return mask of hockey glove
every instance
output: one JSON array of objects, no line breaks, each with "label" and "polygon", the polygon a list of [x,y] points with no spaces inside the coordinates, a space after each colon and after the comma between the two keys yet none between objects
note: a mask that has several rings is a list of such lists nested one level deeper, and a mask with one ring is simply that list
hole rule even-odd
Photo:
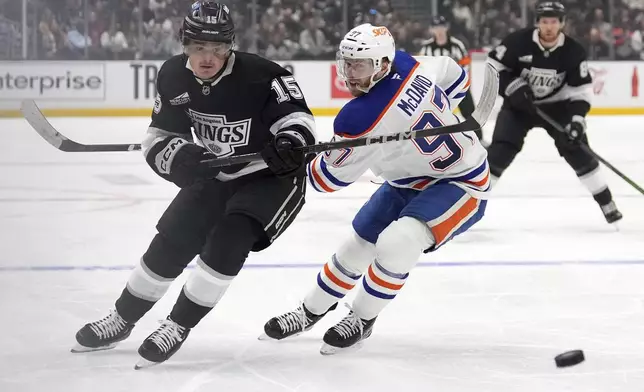
[{"label": "hockey glove", "polygon": [[586,129],[586,125],[584,117],[577,115],[573,115],[570,123],[566,127],[566,132],[569,139],[571,143],[579,143],[582,139]]},{"label": "hockey glove", "polygon": [[182,188],[188,187],[200,181],[211,179],[217,176],[219,170],[215,168],[210,168],[206,163],[202,163],[202,161],[211,157],[205,149],[184,139],[176,137],[169,137],[164,140],[153,145],[148,152],[146,158],[146,162],[158,175]]},{"label": "hockey glove", "polygon": [[305,154],[295,148],[302,147],[306,145],[305,140],[300,133],[294,130],[285,129],[278,132],[271,143],[270,143],[262,150],[261,155],[270,170],[276,175],[280,177],[286,177],[294,174],[304,166],[305,162]]},{"label": "hockey glove", "polygon": [[521,78],[517,78],[508,85],[505,91],[505,95],[510,105],[514,108],[532,115],[536,114],[534,100],[535,99],[534,94],[530,86]]}]

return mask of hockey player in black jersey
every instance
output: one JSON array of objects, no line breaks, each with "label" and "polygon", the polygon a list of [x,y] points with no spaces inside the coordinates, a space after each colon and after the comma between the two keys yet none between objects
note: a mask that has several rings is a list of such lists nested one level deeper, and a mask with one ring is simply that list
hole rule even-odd
[{"label": "hockey player in black jersey", "polygon": [[[446,19],[442,16],[438,16],[433,19],[431,30],[432,37],[423,43],[422,47],[418,54],[420,56],[447,56],[453,59],[463,68],[469,73],[471,72],[471,58],[463,42],[449,34],[449,25]],[[474,99],[470,90],[468,90],[459,105],[459,109],[462,116],[466,118],[471,116],[475,109]],[[480,141],[482,139],[482,131],[477,129],[476,134]]]},{"label": "hockey player in black jersey", "polygon": [[[581,147],[579,143],[587,143],[585,117],[591,108],[592,92],[592,80],[588,68],[585,50],[579,43],[562,32],[565,21],[565,8],[560,2],[540,2],[536,9],[537,27],[524,29],[510,34],[489,55],[488,61],[500,71],[500,94],[505,100],[498,115],[491,144],[488,148],[488,158],[493,181],[497,181],[522,148],[526,134],[532,127],[543,127],[554,140],[559,153],[573,169],[599,205],[608,223],[619,221],[622,217],[612,199],[611,193],[600,172],[598,161]],[[567,128],[567,135],[560,134],[538,117],[535,111],[536,106]]]},{"label": "hockey player in black jersey", "polygon": [[[259,251],[269,246],[292,222],[304,204],[305,190],[305,157],[293,148],[316,143],[315,123],[301,91],[292,74],[277,64],[254,55],[233,50],[235,31],[229,10],[225,5],[210,1],[196,1],[184,20],[181,32],[184,54],[171,58],[161,67],[157,81],[158,92],[150,126],[142,146],[144,156],[152,171],[182,188],[156,225],[158,232],[132,273],[113,310],[106,318],[84,325],[76,335],[78,344],[72,351],[77,352],[107,349],[128,337],[136,322],[164,295],[171,283],[197,255],[196,267],[189,276],[170,314],[160,327],[145,339],[138,351],[142,358],[136,368],[165,361],[173,355],[185,341],[191,329],[216,305],[240,270],[250,251]],[[206,158],[229,156],[260,152],[265,161],[238,165],[217,170],[202,162]],[[191,134],[192,126],[196,140]]]}]

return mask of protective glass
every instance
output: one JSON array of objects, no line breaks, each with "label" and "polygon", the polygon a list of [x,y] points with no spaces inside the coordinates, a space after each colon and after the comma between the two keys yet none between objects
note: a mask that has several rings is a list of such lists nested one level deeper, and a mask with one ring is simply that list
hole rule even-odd
[{"label": "protective glass", "polygon": [[360,58],[362,59],[346,58],[338,51],[336,55],[337,72],[340,77],[349,80],[361,79],[372,76],[374,74],[375,68],[373,59],[368,59]]},{"label": "protective glass", "polygon": [[209,54],[216,57],[221,58],[225,58],[232,48],[232,43],[214,42],[209,42],[193,41],[184,47],[186,55],[205,55]]}]

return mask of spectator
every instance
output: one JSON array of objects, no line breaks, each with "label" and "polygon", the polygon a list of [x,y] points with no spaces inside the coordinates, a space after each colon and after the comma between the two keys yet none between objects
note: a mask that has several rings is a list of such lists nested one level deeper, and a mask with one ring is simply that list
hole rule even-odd
[{"label": "spectator", "polygon": [[631,44],[635,52],[641,60],[644,60],[644,18],[639,18],[639,27],[635,29],[631,36]]},{"label": "spectator", "polygon": [[304,53],[315,58],[320,58],[332,52],[333,50],[327,43],[323,32],[317,26],[314,18],[309,18],[306,22],[306,29],[301,32],[299,42],[301,48]]},{"label": "spectator", "polygon": [[611,26],[605,19],[603,10],[600,8],[595,8],[593,16],[592,27],[596,28],[599,32],[603,41],[612,42]]},{"label": "spectator", "polygon": [[[282,58],[291,56],[295,59],[330,59],[338,43],[347,30],[358,24],[367,22],[387,26],[398,40],[400,49],[416,48],[425,37],[426,21],[431,9],[430,1],[350,0],[224,0],[232,10],[238,30],[236,48]],[[43,11],[35,14],[39,19],[35,21],[37,39],[28,41],[38,43],[38,58],[83,59],[86,47],[91,58],[130,58],[135,50],[138,58],[163,59],[181,50],[176,33],[188,6],[194,0],[29,0],[42,6]],[[606,46],[620,59],[642,58],[643,40],[644,0],[612,0],[614,14],[608,19],[607,0],[562,0],[568,10],[566,33],[585,40],[586,46],[601,59],[605,57]],[[522,27],[525,19],[530,26],[534,22],[533,10],[537,0],[525,0],[529,13],[522,18],[520,2],[500,0],[436,0],[440,14],[449,20],[452,34],[474,48],[484,48],[496,45],[505,35]],[[2,46],[10,34],[13,41],[20,35],[15,26],[20,26],[21,1],[15,0],[0,0],[0,15],[8,20],[2,25]],[[101,46],[101,40],[113,19],[123,28],[113,34],[107,31],[107,37],[122,44],[114,50]],[[85,18],[88,19],[88,40],[84,35]],[[348,1],[348,12],[345,16],[345,1]],[[259,24],[252,22],[253,17],[259,18]],[[90,11],[85,16],[85,2]],[[114,38],[120,30],[123,37]],[[279,43],[274,34],[282,38]]]},{"label": "spectator", "polygon": [[51,60],[56,58],[57,54],[57,45],[56,38],[50,28],[47,22],[41,21],[39,24],[39,30],[41,38],[41,53],[43,59]]},{"label": "spectator", "polygon": [[588,49],[588,58],[592,60],[605,60],[609,59],[609,49],[608,42],[605,41],[597,28],[593,27],[590,31],[590,41]]},{"label": "spectator", "polygon": [[168,18],[161,27],[160,41],[160,53],[164,58],[168,58],[181,53],[183,51],[181,43],[176,39],[172,22]]},{"label": "spectator", "polygon": [[278,33],[277,28],[271,35],[269,41],[268,47],[266,48],[265,55],[268,58],[272,60],[292,60],[298,48],[289,47],[288,40],[285,40],[282,34]]},{"label": "spectator", "polygon": [[84,35],[83,25],[82,21],[77,21],[67,28],[66,39],[66,45],[69,50],[69,54],[75,59],[80,59],[84,57],[85,50],[88,50],[91,45],[91,39],[87,36]]},{"label": "spectator", "polygon": [[118,24],[113,21],[109,30],[104,32],[101,36],[100,40],[101,42],[101,46],[106,49],[109,54],[109,58],[113,60],[117,60],[122,59],[122,55],[129,47],[126,37],[121,28],[120,24]]}]

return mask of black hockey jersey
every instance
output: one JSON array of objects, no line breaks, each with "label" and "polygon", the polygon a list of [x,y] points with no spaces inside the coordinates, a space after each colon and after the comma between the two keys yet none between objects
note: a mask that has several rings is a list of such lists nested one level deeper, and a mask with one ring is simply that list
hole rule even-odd
[{"label": "black hockey jersey", "polygon": [[471,59],[467,50],[463,42],[449,35],[448,34],[446,43],[440,46],[433,37],[423,43],[418,55],[423,56],[447,56],[451,58],[464,68],[469,71],[469,67],[471,63]]},{"label": "black hockey jersey", "polygon": [[505,38],[502,43],[490,52],[488,60],[500,73],[499,94],[505,97],[505,92],[509,84],[517,78],[521,78],[529,84],[535,96],[536,104],[554,103],[564,101],[569,102],[570,115],[578,115],[585,116],[590,109],[593,95],[592,86],[592,79],[588,68],[586,52],[580,43],[561,33],[557,42],[552,48],[546,49],[540,44],[537,28],[527,28],[512,33]]},{"label": "black hockey jersey", "polygon": [[[315,123],[301,90],[292,74],[279,65],[256,55],[242,52],[233,52],[222,70],[212,81],[203,81],[194,77],[187,55],[177,55],[166,61],[160,69],[157,79],[157,95],[152,115],[152,121],[142,147],[145,155],[151,146],[167,137],[182,137],[204,146],[218,158],[259,152],[269,143],[275,134],[287,128],[295,128],[308,144],[316,144]],[[223,168],[217,179],[225,181],[268,168],[264,161]],[[193,140],[192,130],[197,139]]]}]

